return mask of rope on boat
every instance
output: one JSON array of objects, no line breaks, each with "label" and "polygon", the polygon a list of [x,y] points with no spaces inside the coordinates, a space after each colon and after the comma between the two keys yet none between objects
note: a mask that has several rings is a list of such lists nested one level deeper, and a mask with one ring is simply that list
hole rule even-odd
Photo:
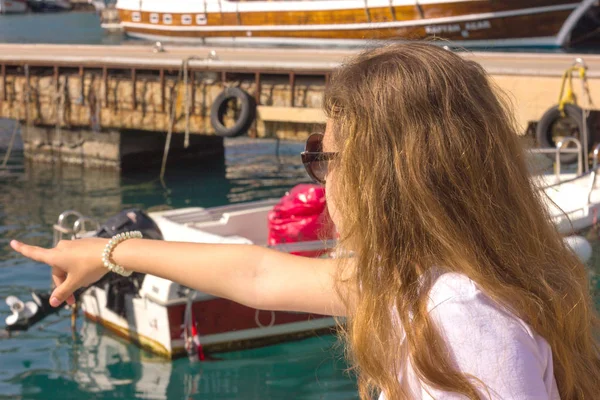
[{"label": "rope on boat", "polygon": [[271,318],[269,324],[266,325],[261,322],[259,317],[260,313],[261,312],[258,308],[255,312],[255,322],[258,327],[263,328],[268,328],[273,327],[276,321],[276,315],[274,311],[270,311]]},{"label": "rope on boat", "polygon": [[195,56],[191,56],[184,60],[182,65],[183,71],[184,82],[185,98],[185,130],[184,147],[186,150],[189,146],[190,130],[190,121],[191,99],[189,95],[188,79],[189,73],[188,69],[189,67],[189,62],[193,60],[201,60],[202,58]]},{"label": "rope on boat", "polygon": [[189,62],[195,60],[203,60],[203,58],[198,56],[190,56],[183,60],[179,71],[176,83],[171,92],[170,113],[169,125],[163,155],[163,157],[159,179],[165,187],[164,178],[167,161],[171,143],[174,126],[176,121],[177,111],[179,107],[175,106],[179,99],[179,87],[181,83],[183,83],[184,89],[184,113],[185,117],[184,148],[188,149],[190,138],[190,126],[191,98],[188,85],[189,71]]},{"label": "rope on boat", "polygon": [[559,104],[559,109],[564,116],[564,109],[566,104],[572,104],[578,106],[577,98],[574,92],[573,83],[573,73],[577,73],[582,83],[582,92],[585,96],[587,100],[586,109],[594,105],[592,99],[587,78],[587,67],[581,59],[577,59],[574,65],[566,69],[563,74],[558,104]]},{"label": "rope on boat", "polygon": [[78,302],[76,301],[71,307],[71,330],[74,335],[76,332],[76,325],[78,313]]},{"label": "rope on boat", "polygon": [[[577,58],[571,67],[567,68],[563,74],[559,96],[558,108],[562,117],[566,117],[565,107],[568,103],[578,107],[582,110],[582,122],[583,132],[581,133],[584,139],[584,164],[586,172],[589,166],[588,162],[588,132],[587,123],[590,113],[590,108],[594,106],[587,77],[587,66],[582,58]],[[586,100],[586,104],[579,107],[573,85],[573,73],[577,73],[580,80],[582,93]]]},{"label": "rope on boat", "polygon": [[192,308],[193,306],[193,302],[192,298],[195,291],[187,289],[186,299],[187,298],[184,314],[184,345],[189,358],[194,361],[201,361],[205,359],[203,348],[200,342],[199,334],[198,334]]},{"label": "rope on boat", "polygon": [[179,83],[182,79],[183,69],[183,62],[181,69],[180,67],[178,78],[175,85],[171,90],[170,109],[170,113],[169,124],[165,144],[162,161],[160,174],[159,176],[161,183],[165,186],[164,180],[164,176],[166,171],[166,165],[170,148],[172,137],[176,116],[176,105],[175,103],[179,93],[178,89]]}]

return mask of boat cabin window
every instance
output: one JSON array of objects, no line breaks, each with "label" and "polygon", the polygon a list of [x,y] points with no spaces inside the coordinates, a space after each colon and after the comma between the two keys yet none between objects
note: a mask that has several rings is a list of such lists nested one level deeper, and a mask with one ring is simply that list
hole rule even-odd
[{"label": "boat cabin window", "polygon": [[132,15],[132,21],[135,22],[140,22],[141,20],[141,16],[140,12],[134,12],[130,15]]},{"label": "boat cabin window", "polygon": [[192,24],[192,19],[191,15],[183,15],[181,18],[182,24],[184,25],[188,25]]},{"label": "boat cabin window", "polygon": [[160,23],[159,22],[159,15],[157,13],[154,13],[150,14],[150,22],[154,24]]},{"label": "boat cabin window", "polygon": [[166,14],[164,15],[163,16],[163,23],[166,24],[172,24],[172,15],[170,14]]},{"label": "boat cabin window", "polygon": [[197,14],[196,17],[196,24],[199,25],[206,25],[207,23],[207,19],[206,14]]}]

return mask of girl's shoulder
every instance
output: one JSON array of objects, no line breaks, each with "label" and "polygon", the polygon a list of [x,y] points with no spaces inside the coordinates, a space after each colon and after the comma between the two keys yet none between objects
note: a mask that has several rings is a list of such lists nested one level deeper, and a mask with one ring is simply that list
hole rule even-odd
[{"label": "girl's shoulder", "polygon": [[432,274],[432,279],[430,283],[428,298],[429,296],[429,310],[445,302],[454,298],[458,298],[473,297],[480,293],[483,294],[475,282],[465,275],[457,272],[446,272],[442,270],[435,270]]},{"label": "girl's shoulder", "polygon": [[[547,342],[533,331],[531,327],[507,309],[494,301],[481,290],[475,282],[465,275],[456,273],[443,273],[436,277],[430,288],[428,307],[430,316],[446,343],[449,354],[459,371],[476,377],[486,384],[491,391],[493,399],[515,398],[524,399],[536,398],[558,399],[558,394],[553,374],[552,351]],[[448,394],[437,393],[439,399],[456,399]]]},{"label": "girl's shoulder", "polygon": [[537,342],[541,341],[539,337],[530,326],[509,309],[495,301],[482,290],[474,281],[464,274],[452,272],[439,272],[433,277],[428,296],[428,311],[438,325],[445,327],[455,327],[464,329],[468,327],[493,326],[507,333],[507,336],[524,335]]},{"label": "girl's shoulder", "polygon": [[456,359],[464,369],[469,370],[476,364],[480,363],[479,367],[488,363],[495,364],[494,360],[522,359],[523,354],[527,354],[532,364],[537,366],[542,374],[552,367],[552,356],[550,347],[544,338],[539,335],[524,321],[508,309],[492,299],[472,280],[467,275],[446,272],[438,275],[433,283],[429,292],[428,308],[430,316],[440,330]]}]

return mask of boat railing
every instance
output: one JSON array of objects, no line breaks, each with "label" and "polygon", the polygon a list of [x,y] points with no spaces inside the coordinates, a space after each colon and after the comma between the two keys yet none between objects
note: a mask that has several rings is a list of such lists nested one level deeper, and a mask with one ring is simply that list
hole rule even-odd
[{"label": "boat railing", "polygon": [[77,220],[84,217],[82,214],[76,211],[72,210],[67,210],[60,214],[57,223],[53,225],[53,229],[54,233],[53,238],[53,245],[56,246],[60,240],[63,240],[67,235],[72,237],[74,234],[74,225],[73,216]]},{"label": "boat railing", "polygon": [[[83,216],[81,213],[73,210],[67,210],[60,214],[57,223],[53,225],[53,229],[54,233],[53,238],[53,246],[57,246],[58,242],[66,238],[71,239],[76,239],[82,237],[87,233],[92,232],[96,232],[100,227],[99,223],[95,220],[91,218]],[[94,227],[91,229],[86,228],[90,225]]]},{"label": "boat railing", "polygon": [[[590,176],[587,194],[587,205],[591,204],[591,200],[592,194],[596,185],[599,165],[600,151],[600,144],[598,144],[593,148],[592,165],[591,169],[585,168],[586,172],[584,174],[584,168],[583,155],[581,143],[575,137],[566,137],[559,142],[558,142],[555,149],[549,148],[531,149],[532,153],[555,153],[555,173],[557,180],[557,182],[542,188],[545,189],[579,179],[589,174]],[[569,179],[560,180],[561,174],[561,164],[560,155],[564,153],[575,153],[576,151],[578,155],[578,160],[577,175]],[[570,143],[575,143],[576,149],[563,147]]]},{"label": "boat railing", "polygon": [[[584,167],[582,146],[580,141],[573,137],[569,136],[564,138],[557,143],[555,148],[540,148],[530,149],[530,153],[541,154],[555,154],[555,166],[554,171],[558,181],[560,180],[562,169],[561,159],[560,158],[561,154],[578,154],[577,176],[583,175]],[[575,144],[576,148],[563,148],[569,144]]]},{"label": "boat railing", "polygon": [[590,204],[591,202],[591,196],[595,186],[596,182],[597,175],[598,169],[598,159],[600,151],[600,144],[598,144],[594,147],[593,152],[593,161],[590,180],[589,188],[588,192],[587,203]]}]

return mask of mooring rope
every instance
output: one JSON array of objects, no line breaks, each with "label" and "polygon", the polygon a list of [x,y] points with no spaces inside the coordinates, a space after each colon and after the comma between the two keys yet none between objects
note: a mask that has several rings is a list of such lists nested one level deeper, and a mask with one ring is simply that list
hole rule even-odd
[{"label": "mooring rope", "polygon": [[185,117],[184,148],[188,149],[190,140],[190,124],[191,96],[189,95],[188,74],[189,62],[193,60],[202,60],[202,58],[197,56],[190,56],[182,61],[177,80],[172,92],[170,104],[171,112],[163,156],[160,174],[160,180],[164,187],[165,186],[164,177],[166,170],[166,165],[170,148],[174,126],[175,124],[177,107],[176,106],[176,101],[179,95],[179,86],[183,80],[184,92],[184,111]]},{"label": "mooring rope", "polygon": [[[184,147],[186,150],[189,146],[190,132],[190,119],[191,99],[189,95],[188,80],[189,71],[188,70],[189,66],[189,62],[193,60],[201,60],[202,58],[195,56],[191,56],[184,60],[182,67],[183,69],[184,82],[185,98],[185,130]],[[192,89],[195,90],[195,88]]]},{"label": "mooring rope", "polygon": [[159,177],[161,182],[163,186],[166,186],[164,181],[164,177],[166,170],[166,165],[170,148],[172,136],[173,131],[175,122],[176,115],[176,108],[175,103],[179,93],[178,88],[180,82],[181,82],[183,71],[183,65],[181,69],[180,67],[178,78],[175,85],[171,91],[170,112],[170,116],[168,129],[165,144],[160,174]]}]

